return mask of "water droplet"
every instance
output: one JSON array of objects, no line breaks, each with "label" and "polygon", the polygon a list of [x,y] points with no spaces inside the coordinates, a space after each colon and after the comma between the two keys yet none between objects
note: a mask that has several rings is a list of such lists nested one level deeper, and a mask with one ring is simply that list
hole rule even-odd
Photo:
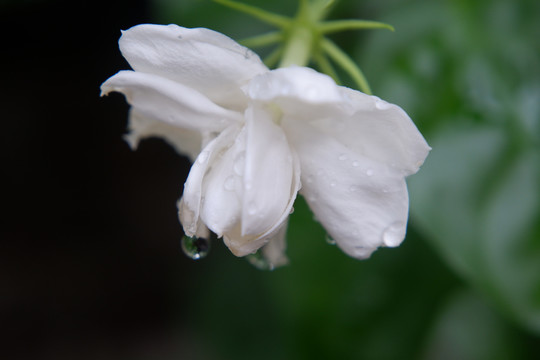
[{"label": "water droplet", "polygon": [[313,175],[309,175],[307,178],[307,183],[312,183],[313,181],[313,177],[314,179]]},{"label": "water droplet", "polygon": [[234,160],[233,169],[236,174],[240,176],[242,176],[244,174],[245,168],[245,152],[240,152],[242,153],[238,154]]},{"label": "water droplet", "polygon": [[183,252],[189,257],[194,260],[198,260],[206,257],[210,249],[210,243],[208,239],[195,237],[190,237],[186,235],[182,238],[181,243],[181,247]]},{"label": "water droplet", "polygon": [[293,214],[295,210],[294,207],[291,207],[291,209],[289,213],[289,214]]},{"label": "water droplet", "polygon": [[360,162],[355,160],[355,161],[352,162],[352,166],[354,167],[358,167],[360,164]]},{"label": "water droplet", "polygon": [[255,215],[257,213],[258,209],[257,205],[253,202],[251,202],[248,206],[247,210],[249,215]]},{"label": "water droplet", "polygon": [[330,184],[331,187],[335,187],[336,185],[336,184],[333,180]]},{"label": "water droplet", "polygon": [[376,108],[380,110],[385,110],[389,108],[390,108],[390,104],[380,99],[377,99],[375,103]]},{"label": "water droplet", "polygon": [[367,171],[366,169],[366,175],[369,176],[373,176],[374,172],[372,169],[368,169]]},{"label": "water droplet", "polygon": [[204,164],[208,159],[209,155],[208,151],[202,151],[197,158],[197,162],[201,164]]},{"label": "water droplet", "polygon": [[336,245],[336,241],[327,234],[325,238],[326,242],[330,245]]},{"label": "water droplet", "polygon": [[267,259],[263,255],[261,250],[258,251],[252,254],[250,254],[245,257],[248,262],[255,267],[260,270],[266,270],[270,271],[275,269],[274,265]]},{"label": "water droplet", "polygon": [[404,237],[405,233],[405,224],[400,221],[396,221],[388,226],[383,232],[382,239],[384,244],[389,247],[395,247],[399,245],[402,241]]},{"label": "water droplet", "polygon": [[235,188],[236,180],[234,175],[231,175],[227,177],[224,183],[224,186],[225,190],[229,191],[233,191]]},{"label": "water droplet", "polygon": [[358,187],[354,185],[351,185],[348,190],[350,192],[356,192],[358,189]]},{"label": "water droplet", "polygon": [[340,154],[338,158],[340,161],[343,161],[347,159],[347,155],[345,154]]}]

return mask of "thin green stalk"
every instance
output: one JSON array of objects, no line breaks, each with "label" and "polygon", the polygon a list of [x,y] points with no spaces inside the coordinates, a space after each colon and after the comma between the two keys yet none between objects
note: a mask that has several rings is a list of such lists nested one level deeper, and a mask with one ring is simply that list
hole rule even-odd
[{"label": "thin green stalk", "polygon": [[294,26],[291,30],[288,40],[285,45],[283,55],[279,67],[286,67],[294,65],[301,66],[306,66],[309,62],[311,52],[312,40],[312,32],[308,29],[302,26]]},{"label": "thin green stalk", "polygon": [[261,35],[259,35],[244,39],[239,42],[245,46],[250,48],[257,47],[262,47],[275,44],[280,42],[283,38],[282,32],[275,31],[277,32],[272,32]]},{"label": "thin green stalk", "polygon": [[249,5],[233,1],[227,0],[213,0],[216,2],[223,5],[247,14],[252,16],[266,23],[282,28],[287,26],[290,22],[289,18]]},{"label": "thin green stalk", "polygon": [[314,57],[314,59],[317,65],[321,71],[322,72],[328,75],[333,78],[335,82],[340,86],[341,82],[334,68],[326,56],[321,52],[317,52],[317,53]]},{"label": "thin green stalk", "polygon": [[327,34],[347,30],[370,29],[386,29],[394,31],[394,27],[388,24],[380,22],[373,21],[359,20],[335,20],[333,21],[328,21],[320,23],[318,28],[322,33]]},{"label": "thin green stalk", "polygon": [[283,47],[279,47],[273,51],[263,60],[264,64],[269,68],[274,68],[278,63],[283,51]]},{"label": "thin green stalk", "polygon": [[368,95],[372,95],[370,87],[364,75],[360,69],[349,56],[330,40],[326,38],[322,38],[321,47],[328,55],[332,59],[346,71],[358,85],[360,90]]}]

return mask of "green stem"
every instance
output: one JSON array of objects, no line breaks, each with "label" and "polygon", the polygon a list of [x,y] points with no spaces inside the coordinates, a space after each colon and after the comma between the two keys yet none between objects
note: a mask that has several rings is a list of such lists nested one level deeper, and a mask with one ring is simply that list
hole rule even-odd
[{"label": "green stem", "polygon": [[370,29],[387,29],[393,31],[395,30],[391,25],[379,22],[374,21],[358,20],[337,20],[335,21],[329,21],[320,23],[318,28],[322,33],[327,34],[347,30]]},{"label": "green stem", "polygon": [[278,67],[286,67],[294,65],[301,66],[307,66],[309,62],[312,44],[312,32],[306,27],[299,25],[295,25],[291,30],[289,37],[286,43],[281,61]]},{"label": "green stem", "polygon": [[288,18],[253,6],[228,0],[213,0],[216,2],[223,5],[239,11],[250,15],[262,21],[280,28],[286,27],[291,22]]},{"label": "green stem", "polygon": [[336,72],[332,65],[328,59],[323,53],[319,51],[314,57],[314,59],[319,69],[324,73],[328,75],[334,79],[334,80],[338,85],[341,84],[339,77]]},{"label": "green stem", "polygon": [[266,34],[255,36],[245,39],[241,40],[240,43],[244,46],[251,48],[256,47],[261,47],[270,45],[278,43],[283,40],[283,34],[280,32],[271,32]]},{"label": "green stem", "polygon": [[264,63],[267,67],[271,69],[275,67],[278,63],[283,51],[283,47],[278,47],[264,59]]}]

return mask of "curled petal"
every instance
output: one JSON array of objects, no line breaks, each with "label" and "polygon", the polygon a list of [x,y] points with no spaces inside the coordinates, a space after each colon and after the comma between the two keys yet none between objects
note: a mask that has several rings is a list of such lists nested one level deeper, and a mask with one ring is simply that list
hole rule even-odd
[{"label": "curled petal", "polygon": [[257,108],[249,108],[246,112],[246,150],[244,159],[240,158],[235,165],[243,171],[244,189],[241,225],[224,234],[224,241],[234,254],[238,256],[244,256],[255,252],[269,241],[275,237],[285,223],[290,213],[300,186],[300,171],[298,157],[290,148],[282,130],[273,120],[273,114],[265,109]]},{"label": "curled petal", "polygon": [[153,137],[161,137],[175,149],[180,154],[188,156],[193,162],[200,152],[202,145],[202,137],[200,133],[195,131],[172,126],[167,123],[141,114],[132,108],[129,117],[129,133],[125,135],[125,139],[133,150],[137,148],[139,141],[144,138]]},{"label": "curled petal", "polygon": [[121,71],[107,80],[101,87],[103,96],[113,91],[123,93],[128,101],[139,114],[164,122],[172,126],[201,132],[222,131],[227,125],[241,121],[241,114],[221,107],[215,104],[206,97],[198,92],[181,84],[159,76],[131,71]]},{"label": "curled petal", "polygon": [[299,184],[295,180],[295,169],[294,158],[283,130],[273,120],[274,114],[266,109],[251,107],[245,113],[246,123],[247,139],[244,168],[244,192],[242,219],[242,235],[245,236],[261,234],[278,226],[278,222],[296,196]]},{"label": "curled petal", "polygon": [[239,109],[245,105],[245,97],[240,88],[252,78],[258,74],[268,71],[257,55],[223,34],[204,28],[189,29],[174,25],[162,25],[142,24],[123,32],[119,42],[122,53],[134,70],[158,75],[186,85],[208,96],[212,101],[229,108]]},{"label": "curled petal", "polygon": [[315,215],[340,248],[349,255],[356,258],[367,258],[380,246],[398,246],[404,238],[408,213],[408,195],[404,175],[383,163],[375,161],[353,151],[340,142],[324,133],[312,125],[285,118],[282,122],[292,144],[299,154],[302,170],[302,193]]},{"label": "curled petal", "polygon": [[192,166],[187,179],[184,185],[184,190],[182,198],[178,205],[179,209],[179,217],[187,236],[195,236],[202,227],[203,223],[201,220],[201,211],[206,194],[203,187],[206,174],[218,160],[225,150],[226,151],[234,141],[240,131],[240,127],[232,126],[223,131],[214,139],[208,143],[198,156]]},{"label": "curled petal", "polygon": [[203,179],[202,192],[203,196],[200,215],[202,220],[210,230],[212,230],[218,237],[222,237],[224,233],[228,232],[240,222],[242,211],[242,202],[244,194],[243,183],[243,176],[236,171],[234,165],[238,158],[244,154],[246,145],[245,134],[245,128],[242,128],[235,136],[235,138],[227,143],[223,143],[210,154],[209,163],[209,167],[206,172]]}]

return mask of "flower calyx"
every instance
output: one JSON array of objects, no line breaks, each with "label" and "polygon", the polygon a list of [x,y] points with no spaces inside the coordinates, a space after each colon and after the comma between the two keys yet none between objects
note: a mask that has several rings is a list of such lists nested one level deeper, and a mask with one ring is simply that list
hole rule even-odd
[{"label": "flower calyx", "polygon": [[393,26],[380,22],[354,19],[340,20],[324,20],[337,0],[300,0],[298,9],[295,16],[291,18],[277,14],[246,4],[230,0],[213,0],[218,3],[256,18],[279,29],[274,31],[246,39],[240,43],[250,48],[277,45],[277,48],[264,59],[265,64],[270,68],[295,66],[307,66],[311,61],[322,72],[330,76],[339,84],[341,82],[334,68],[333,63],[342,68],[351,78],[362,92],[370,95],[372,94],[369,84],[361,70],[351,58],[331,40],[326,35],[348,30],[377,29],[386,29],[394,31]]}]

